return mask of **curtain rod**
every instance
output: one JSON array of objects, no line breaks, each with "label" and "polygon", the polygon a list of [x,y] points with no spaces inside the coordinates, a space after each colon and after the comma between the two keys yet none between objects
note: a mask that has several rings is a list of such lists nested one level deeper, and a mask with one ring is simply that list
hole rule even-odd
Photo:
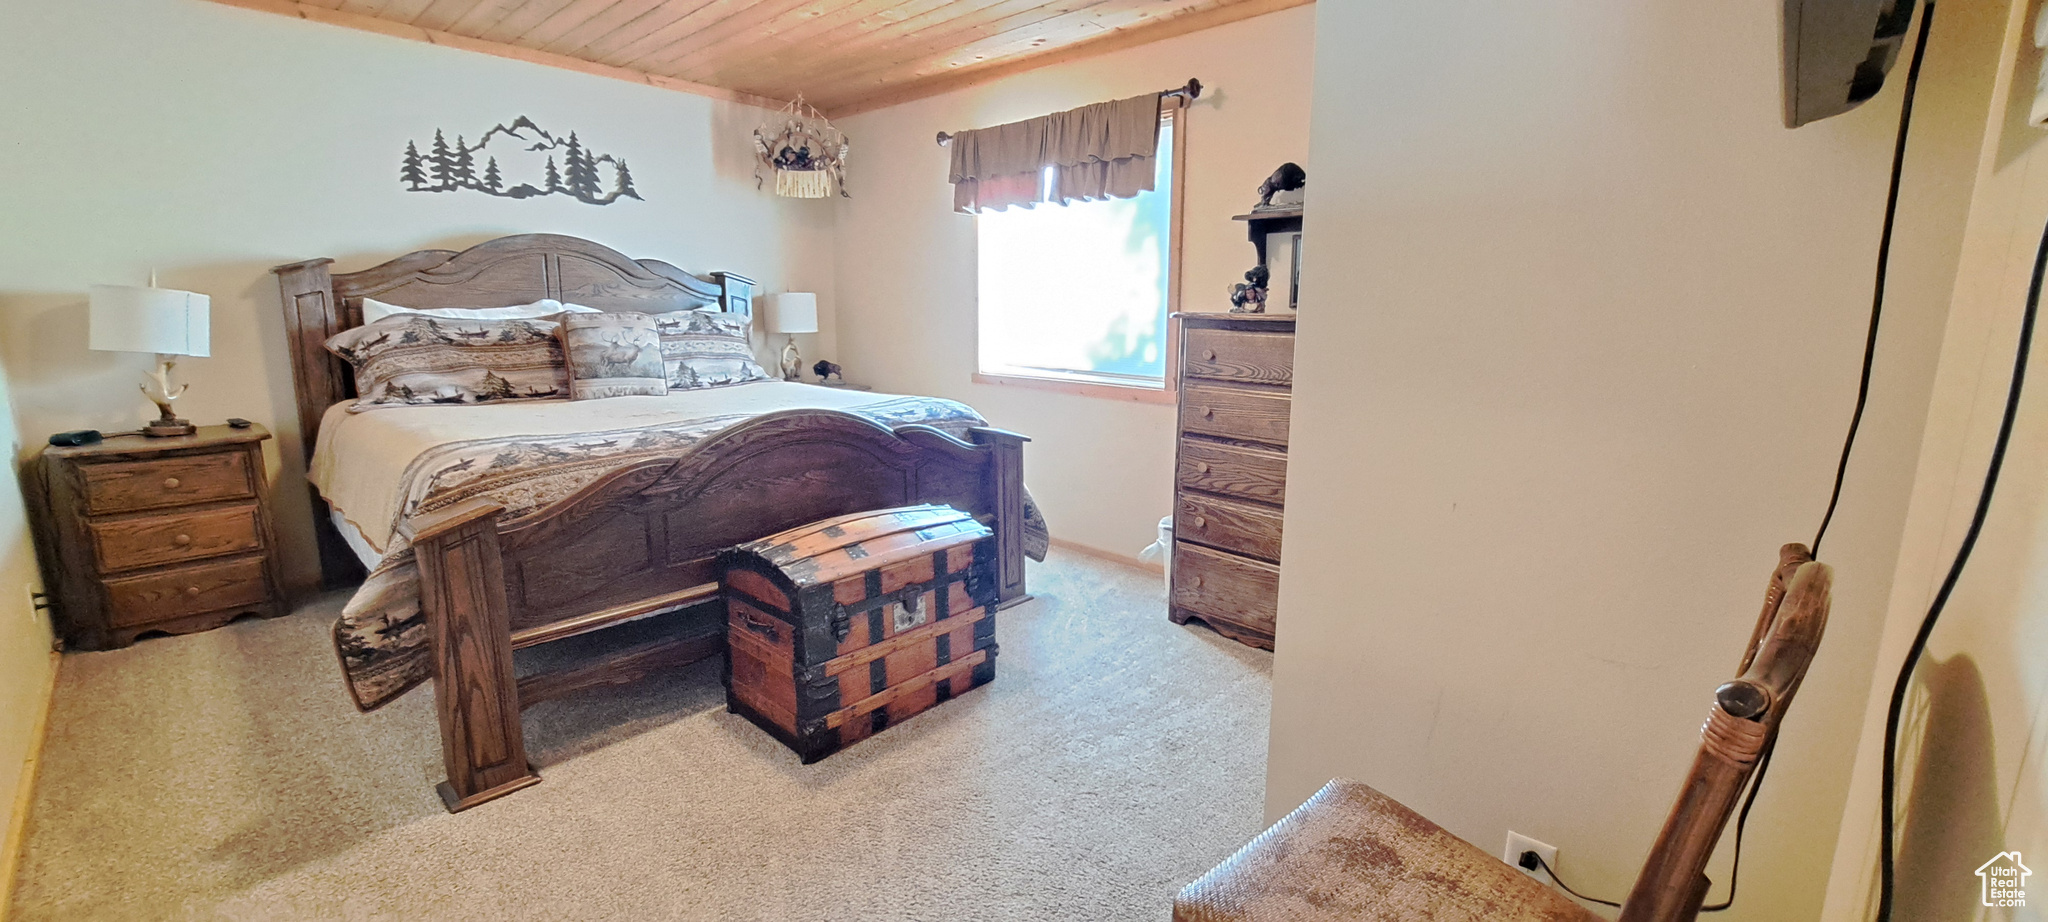
[{"label": "curtain rod", "polygon": [[[1190,78],[1184,86],[1160,91],[1157,95],[1162,98],[1171,97],[1182,97],[1191,101],[1198,99],[1203,89],[1201,82],[1195,78]],[[942,131],[936,134],[936,143],[940,146],[947,146],[955,135]]]}]

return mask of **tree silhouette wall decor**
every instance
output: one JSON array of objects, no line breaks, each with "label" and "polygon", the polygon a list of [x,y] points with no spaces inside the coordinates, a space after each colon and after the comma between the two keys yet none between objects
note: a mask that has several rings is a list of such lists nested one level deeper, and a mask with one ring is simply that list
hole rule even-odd
[{"label": "tree silhouette wall decor", "polygon": [[623,159],[610,154],[594,152],[574,131],[564,138],[550,133],[525,116],[493,127],[473,145],[459,134],[452,145],[438,128],[424,156],[415,141],[408,140],[398,176],[405,191],[419,192],[473,191],[499,197],[523,199],[563,194],[589,204],[608,205],[622,198],[643,200]]}]

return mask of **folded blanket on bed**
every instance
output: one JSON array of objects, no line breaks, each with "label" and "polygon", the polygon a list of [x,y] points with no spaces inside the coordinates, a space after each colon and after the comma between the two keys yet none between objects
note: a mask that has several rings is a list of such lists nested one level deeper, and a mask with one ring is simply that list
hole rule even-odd
[{"label": "folded blanket on bed", "polygon": [[[709,437],[758,414],[740,413],[665,422],[660,425],[574,434],[504,436],[442,443],[418,455],[402,473],[395,526],[416,516],[472,499],[487,499],[505,506],[499,522],[515,522],[573,494],[613,470],[644,461],[677,457]],[[431,677],[428,631],[419,603],[418,571],[409,540],[409,528],[393,527],[381,559],[347,605],[332,631],[348,687],[359,708],[369,711],[388,703]],[[840,410],[887,426],[926,425],[965,439],[967,429],[988,424],[967,405],[939,398],[901,397]],[[1025,499],[1025,551],[1032,559],[1044,560],[1048,539],[1044,521],[1028,495]]]}]

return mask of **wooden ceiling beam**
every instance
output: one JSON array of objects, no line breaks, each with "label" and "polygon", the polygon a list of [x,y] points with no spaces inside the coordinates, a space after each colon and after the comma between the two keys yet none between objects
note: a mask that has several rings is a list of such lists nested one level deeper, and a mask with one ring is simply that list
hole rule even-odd
[{"label": "wooden ceiling beam", "polygon": [[774,109],[782,108],[785,101],[738,91],[585,61],[567,56],[496,42],[490,42],[388,21],[375,17],[317,7],[295,0],[210,0],[218,4],[275,14],[441,46],[527,62],[717,99]]}]

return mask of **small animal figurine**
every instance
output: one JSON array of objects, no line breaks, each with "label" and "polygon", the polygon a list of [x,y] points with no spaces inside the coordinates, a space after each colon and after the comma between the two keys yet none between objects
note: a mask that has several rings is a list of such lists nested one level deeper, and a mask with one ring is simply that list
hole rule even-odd
[{"label": "small animal figurine", "polygon": [[827,360],[821,360],[814,364],[812,370],[818,377],[821,383],[829,382],[835,376],[840,377],[843,382],[842,366]]},{"label": "small animal figurine", "polygon": [[1305,185],[1305,171],[1298,164],[1288,162],[1283,164],[1259,186],[1260,199],[1257,208],[1271,208],[1273,196],[1278,192],[1302,189]]},{"label": "small animal figurine", "polygon": [[1239,283],[1232,286],[1230,297],[1232,305],[1231,312],[1261,314],[1265,312],[1267,289],[1270,278],[1270,271],[1264,266],[1256,266],[1245,273],[1246,283]]}]

